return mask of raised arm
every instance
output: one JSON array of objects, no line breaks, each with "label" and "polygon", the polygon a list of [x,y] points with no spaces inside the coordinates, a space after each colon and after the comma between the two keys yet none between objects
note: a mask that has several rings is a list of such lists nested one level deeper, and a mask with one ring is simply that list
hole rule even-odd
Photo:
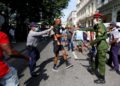
[{"label": "raised arm", "polygon": [[94,28],[90,27],[92,28],[81,28],[77,30],[84,31],[92,31],[93,32],[94,31],[95,32]]},{"label": "raised arm", "polygon": [[106,29],[104,25],[100,24],[97,26],[99,26],[98,29],[98,31],[96,39],[90,44],[93,45],[100,42],[100,41],[105,40],[108,38]]},{"label": "raised arm", "polygon": [[45,30],[40,32],[32,32],[31,35],[34,36],[39,36],[44,34],[47,33],[53,29],[53,26],[51,26],[50,29]]},{"label": "raised arm", "polygon": [[103,36],[100,36],[95,39],[95,40],[91,42],[91,45],[93,45],[100,42],[100,41],[105,40],[109,37],[106,35]]}]

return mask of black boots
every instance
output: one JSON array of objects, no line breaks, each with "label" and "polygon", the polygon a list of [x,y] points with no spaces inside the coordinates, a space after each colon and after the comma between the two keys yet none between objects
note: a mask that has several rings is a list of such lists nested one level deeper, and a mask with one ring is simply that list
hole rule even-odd
[{"label": "black boots", "polygon": [[90,74],[95,75],[95,71],[92,67],[88,67],[87,69]]},{"label": "black boots", "polygon": [[120,71],[118,70],[116,70],[116,72],[119,76],[120,75]]},{"label": "black boots", "polygon": [[97,80],[94,80],[94,83],[99,84],[105,84],[105,77],[101,75],[100,75]]}]

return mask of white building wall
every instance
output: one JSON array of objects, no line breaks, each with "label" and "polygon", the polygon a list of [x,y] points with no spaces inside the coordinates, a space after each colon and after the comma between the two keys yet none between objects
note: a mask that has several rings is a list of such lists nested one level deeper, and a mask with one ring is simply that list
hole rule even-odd
[{"label": "white building wall", "polygon": [[[76,9],[77,7],[77,23],[80,23],[86,25],[84,26],[89,26],[93,23],[90,24],[88,22],[90,21],[89,18],[90,17],[94,14],[97,8],[96,1],[97,0],[79,0],[81,1],[77,4]],[[92,21],[91,20],[91,22],[92,22]]]},{"label": "white building wall", "polygon": [[71,23],[76,26],[77,24],[77,17],[76,19],[77,15],[76,17],[76,11],[72,11],[69,15],[67,19],[67,22],[70,23]]},{"label": "white building wall", "polygon": [[[101,3],[101,0],[99,0],[98,6],[98,10],[99,8],[100,10],[103,14],[104,15],[107,17],[106,15],[108,14],[112,14],[111,17],[111,21],[110,21],[106,21],[109,22],[114,21],[112,22],[117,22],[117,12],[120,11],[120,0],[105,0],[105,2]],[[107,9],[106,10],[106,8],[107,8]],[[108,20],[109,20],[109,19],[108,18]]]}]

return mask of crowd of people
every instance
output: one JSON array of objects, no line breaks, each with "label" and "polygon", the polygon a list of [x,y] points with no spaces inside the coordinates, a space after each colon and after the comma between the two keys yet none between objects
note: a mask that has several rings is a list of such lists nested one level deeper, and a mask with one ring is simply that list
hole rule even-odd
[{"label": "crowd of people", "polygon": [[[83,53],[87,50],[85,49],[89,50],[90,55],[91,53],[89,60],[90,66],[88,67],[88,71],[92,74],[97,74],[98,77],[99,78],[94,81],[96,84],[104,84],[105,82],[105,69],[106,61],[111,68],[111,70],[115,70],[117,74],[120,74],[119,66],[118,53],[120,46],[120,36],[119,27],[113,22],[111,22],[109,28],[108,26],[108,30],[102,22],[102,14],[98,13],[100,12],[95,12],[97,13],[93,16],[94,27],[92,28],[80,28],[82,27],[78,25],[77,27],[73,26],[69,26],[63,27],[61,24],[61,19],[59,18],[55,19],[54,23],[51,27],[50,25],[50,29],[46,29],[42,31],[40,31],[35,22],[30,23],[29,28],[30,26],[30,30],[27,37],[26,47],[26,51],[27,51],[26,55],[21,54],[17,51],[12,48],[10,44],[8,36],[4,33],[5,32],[0,31],[0,84],[2,84],[4,86],[18,86],[19,82],[18,81],[17,72],[15,69],[15,68],[8,66],[7,63],[5,63],[3,59],[4,57],[3,52],[5,52],[10,56],[8,57],[16,58],[20,57],[25,59],[28,61],[29,65],[30,73],[31,77],[35,77],[38,76],[35,72],[36,63],[40,56],[39,57],[39,52],[37,48],[37,46],[39,42],[39,36],[43,35],[47,33],[51,33],[53,38],[53,45],[54,61],[53,68],[52,70],[56,72],[58,71],[58,62],[59,52],[62,51],[64,61],[66,65],[66,69],[72,67],[73,65],[68,60],[68,55],[67,50],[70,51],[75,52],[76,50],[80,52],[81,53]],[[0,16],[0,28],[2,28],[2,25],[4,22],[2,18],[4,17]],[[110,56],[107,62],[106,58],[107,60],[106,55],[109,49],[110,46]],[[88,31],[90,31],[90,36],[88,36]],[[106,39],[108,39],[109,38],[108,42]]]}]

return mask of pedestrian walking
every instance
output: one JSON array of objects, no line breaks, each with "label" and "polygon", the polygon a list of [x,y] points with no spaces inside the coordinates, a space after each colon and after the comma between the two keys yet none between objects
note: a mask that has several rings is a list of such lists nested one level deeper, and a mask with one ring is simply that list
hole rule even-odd
[{"label": "pedestrian walking", "polygon": [[73,35],[74,30],[71,30],[75,28],[67,27],[67,34],[68,46],[68,52],[69,50],[74,51],[74,50],[73,38],[74,40]]},{"label": "pedestrian walking", "polygon": [[51,26],[50,29],[49,29],[42,31],[38,32],[39,30],[37,27],[35,22],[32,22],[30,25],[31,30],[29,32],[27,38],[27,44],[26,42],[27,50],[27,55],[30,57],[29,66],[31,76],[34,77],[38,76],[38,74],[36,74],[34,70],[35,70],[36,65],[36,61],[38,60],[40,56],[39,57],[39,52],[37,48],[37,46],[39,42],[39,36],[40,36],[49,32],[54,28]]}]

